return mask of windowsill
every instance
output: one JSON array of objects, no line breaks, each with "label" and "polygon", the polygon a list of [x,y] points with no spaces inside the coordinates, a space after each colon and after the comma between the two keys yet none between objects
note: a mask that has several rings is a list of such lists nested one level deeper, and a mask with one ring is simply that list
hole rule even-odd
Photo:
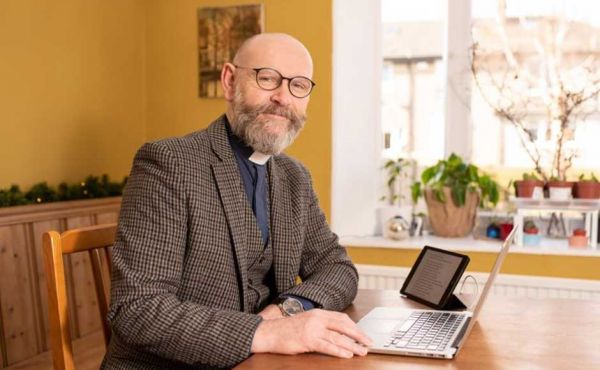
[{"label": "windowsill", "polygon": [[[402,241],[396,241],[379,236],[344,236],[340,238],[340,244],[347,247],[374,248],[405,249],[415,249],[420,250],[423,246],[428,245],[445,249],[452,250],[470,252],[497,252],[501,244],[500,241],[474,239],[471,235],[464,238],[446,238],[434,236],[412,237]],[[565,239],[551,239],[543,238],[540,246],[519,246],[513,245],[510,250],[510,253],[524,254],[548,255],[583,256],[600,257],[600,249],[584,248],[569,248]]]}]

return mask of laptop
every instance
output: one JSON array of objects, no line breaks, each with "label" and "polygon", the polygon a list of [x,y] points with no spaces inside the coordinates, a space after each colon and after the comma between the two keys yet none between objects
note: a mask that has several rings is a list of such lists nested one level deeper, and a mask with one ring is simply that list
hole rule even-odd
[{"label": "laptop", "polygon": [[495,263],[482,292],[473,311],[460,311],[414,309],[394,307],[376,307],[358,322],[359,327],[373,340],[373,345],[369,348],[369,352],[375,353],[448,359],[455,358],[462,347],[476,322],[496,277],[508,252],[517,230],[519,226],[515,225],[503,244],[497,256]]}]

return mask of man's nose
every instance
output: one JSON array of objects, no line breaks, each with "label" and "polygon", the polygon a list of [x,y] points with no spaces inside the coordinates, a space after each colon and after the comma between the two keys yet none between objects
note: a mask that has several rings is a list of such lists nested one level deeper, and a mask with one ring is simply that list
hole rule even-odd
[{"label": "man's nose", "polygon": [[271,101],[276,103],[282,106],[289,106],[294,98],[291,94],[288,85],[289,81],[283,80],[280,86],[276,89],[272,91]]}]

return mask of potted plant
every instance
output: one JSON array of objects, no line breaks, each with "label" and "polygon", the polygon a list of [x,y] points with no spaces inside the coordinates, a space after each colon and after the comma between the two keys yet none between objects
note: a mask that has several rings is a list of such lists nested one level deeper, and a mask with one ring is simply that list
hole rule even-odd
[{"label": "potted plant", "polygon": [[402,199],[401,191],[399,188],[401,178],[406,176],[405,170],[412,162],[403,158],[396,159],[390,159],[385,163],[383,168],[387,171],[387,178],[386,183],[388,191],[388,195],[382,197],[382,200],[387,200],[389,205],[394,205]]},{"label": "potted plant", "polygon": [[523,228],[523,244],[526,245],[535,246],[540,245],[541,237],[538,226],[531,220],[529,220],[524,223]]},{"label": "potted plant", "polygon": [[538,178],[534,172],[530,173],[523,173],[521,180],[516,180],[514,183],[516,196],[520,198],[532,198],[539,199],[543,198],[543,192],[544,182]]},{"label": "potted plant", "polygon": [[569,237],[569,246],[572,247],[584,247],[584,248],[588,246],[588,240],[585,229],[578,228],[573,231],[573,235]]},{"label": "potted plant", "polygon": [[412,198],[415,203],[420,197],[424,197],[426,202],[431,226],[436,235],[447,237],[463,237],[470,233],[474,226],[477,207],[490,204],[495,206],[499,198],[499,185],[487,175],[479,173],[478,167],[464,162],[461,157],[453,153],[445,160],[440,160],[434,165],[425,169],[421,176],[421,182],[415,182],[411,187]]},{"label": "potted plant", "polygon": [[596,199],[600,198],[600,183],[593,173],[591,173],[589,178],[585,178],[584,174],[579,175],[579,181],[575,183],[574,192],[575,198],[586,199]]},{"label": "potted plant", "polygon": [[414,161],[404,158],[390,159],[385,162],[383,168],[386,172],[386,181],[387,195],[383,196],[379,199],[387,204],[378,207],[376,211],[376,229],[379,234],[386,235],[385,226],[387,222],[395,217],[400,216],[405,220],[409,221],[412,210],[410,206],[406,207],[401,207],[401,203],[404,198],[402,194],[402,180],[408,178],[407,169],[414,165]]},{"label": "potted plant", "polygon": [[547,184],[549,192],[549,198],[553,200],[567,200],[571,199],[572,192],[574,183],[565,179],[566,178],[551,177]]}]

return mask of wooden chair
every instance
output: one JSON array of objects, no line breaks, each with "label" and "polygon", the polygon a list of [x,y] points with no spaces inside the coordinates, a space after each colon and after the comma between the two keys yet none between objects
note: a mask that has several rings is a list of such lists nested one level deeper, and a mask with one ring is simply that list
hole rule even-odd
[{"label": "wooden chair", "polygon": [[68,311],[67,287],[66,283],[63,256],[69,254],[87,251],[90,257],[98,304],[100,311],[105,344],[108,345],[110,338],[110,329],[106,320],[109,301],[109,285],[111,270],[110,253],[108,248],[114,243],[116,231],[116,224],[108,224],[69,230],[61,234],[55,231],[46,232],[43,236],[43,252],[48,292],[48,305],[51,345],[53,355],[54,369],[74,369],[73,355]]}]

